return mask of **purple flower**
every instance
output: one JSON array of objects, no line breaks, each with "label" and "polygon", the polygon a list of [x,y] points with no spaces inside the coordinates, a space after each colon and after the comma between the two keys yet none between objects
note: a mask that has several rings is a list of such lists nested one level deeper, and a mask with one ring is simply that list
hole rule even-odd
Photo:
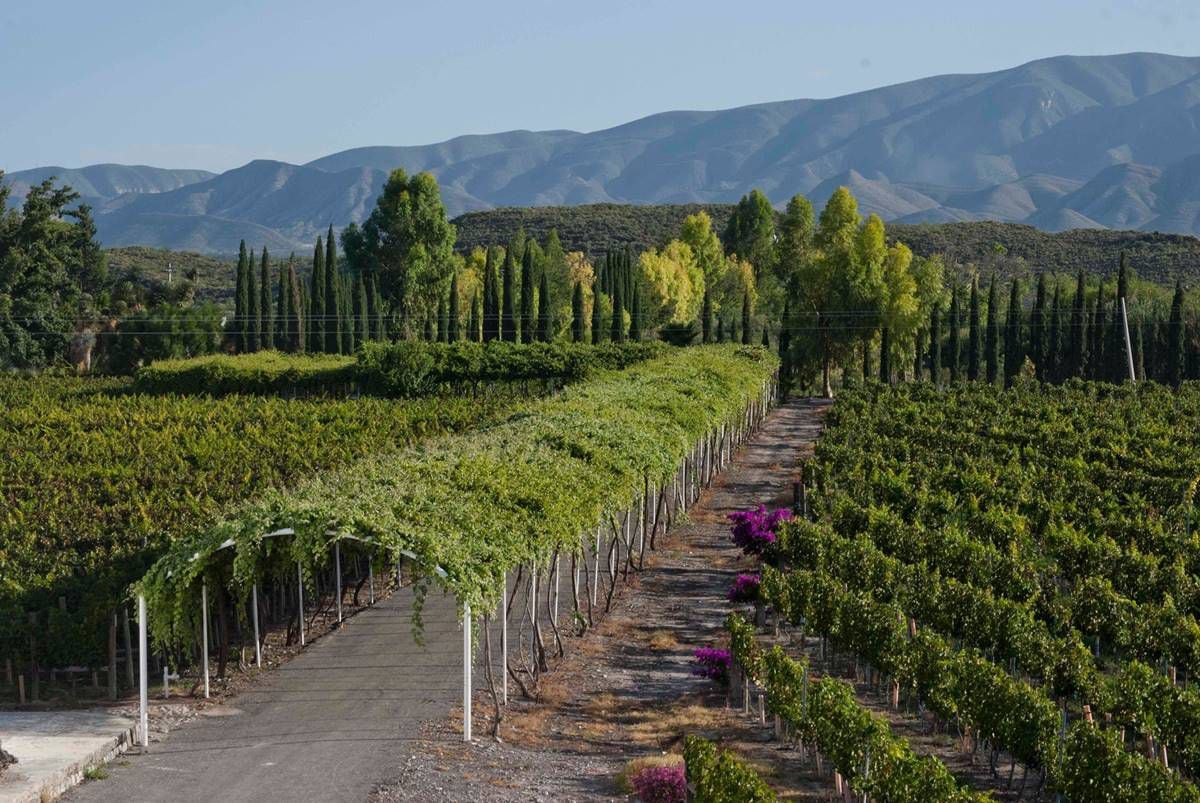
[{"label": "purple flower", "polygon": [[694,653],[692,674],[698,676],[707,678],[722,683],[727,683],[731,664],[731,653],[727,650],[719,648],[697,648]]},{"label": "purple flower", "polygon": [[746,555],[760,555],[776,541],[776,531],[780,523],[791,518],[791,511],[785,508],[767,512],[765,506],[760,505],[757,509],[732,513],[728,517],[732,525],[732,539],[735,545],[740,546]]},{"label": "purple flower", "polygon": [[630,783],[642,803],[686,803],[686,786],[685,769],[681,763],[671,766],[654,766],[641,768],[630,779]]},{"label": "purple flower", "polygon": [[738,575],[728,592],[727,597],[730,602],[739,603],[755,602],[758,598],[761,579],[759,575],[742,573]]}]

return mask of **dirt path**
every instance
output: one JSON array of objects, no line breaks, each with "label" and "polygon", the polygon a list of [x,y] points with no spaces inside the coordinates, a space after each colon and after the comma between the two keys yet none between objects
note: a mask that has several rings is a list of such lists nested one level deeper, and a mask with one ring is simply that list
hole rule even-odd
[{"label": "dirt path", "polygon": [[475,730],[479,743],[468,747],[447,738],[456,726],[448,722],[433,726],[413,754],[399,760],[395,780],[375,792],[374,801],[441,800],[603,800],[624,797],[615,779],[628,760],[678,750],[685,733],[701,732],[769,749],[763,729],[724,707],[724,696],[709,682],[691,675],[692,650],[721,641],[723,619],[729,609],[725,594],[737,572],[752,565],[729,546],[727,514],[755,505],[784,506],[790,503],[795,464],[818,434],[825,403],[797,400],[776,409],[690,512],[690,520],[676,527],[633,584],[624,589],[607,618],[586,637],[569,641],[567,655],[542,682],[542,699],[536,703],[511,700],[500,730],[503,744],[493,743],[479,713],[491,711],[486,699],[478,697]]}]

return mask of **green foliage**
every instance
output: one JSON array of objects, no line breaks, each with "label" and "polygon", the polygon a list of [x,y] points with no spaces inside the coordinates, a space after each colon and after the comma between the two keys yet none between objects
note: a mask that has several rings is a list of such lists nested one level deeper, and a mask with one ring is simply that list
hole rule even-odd
[{"label": "green foliage", "polygon": [[711,742],[696,736],[688,736],[685,741],[684,756],[688,785],[693,790],[689,799],[697,803],[771,803],[777,799],[776,794],[756,772],[727,750],[720,750]]},{"label": "green foliage", "polygon": [[119,374],[131,374],[141,366],[160,360],[192,358],[215,353],[221,348],[223,337],[222,316],[220,310],[213,304],[189,307],[182,307],[172,304],[163,304],[137,311],[119,321],[115,335],[110,335],[104,345],[102,366],[104,370]]},{"label": "green foliage", "polygon": [[289,355],[272,351],[243,355],[216,355],[194,359],[160,360],[139,370],[136,375],[136,389],[141,392],[160,394],[171,393],[188,395],[209,394],[216,396],[241,393],[266,395],[289,394],[311,395],[337,391],[350,385],[357,377],[354,358],[335,355]]}]

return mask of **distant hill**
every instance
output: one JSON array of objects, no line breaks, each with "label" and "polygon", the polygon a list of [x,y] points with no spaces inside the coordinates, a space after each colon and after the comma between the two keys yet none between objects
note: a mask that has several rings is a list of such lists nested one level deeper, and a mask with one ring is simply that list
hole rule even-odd
[{"label": "distant hill", "polygon": [[56,178],[58,183],[69,185],[94,207],[107,207],[122,196],[164,192],[211,178],[216,175],[208,171],[171,169],[143,166],[130,166],[115,164],[100,164],[77,169],[58,167],[44,167],[7,173],[4,181],[12,187],[11,206],[22,202],[29,188],[49,178]]},{"label": "distant hill", "polygon": [[[1122,230],[1076,230],[1050,234],[1027,225],[988,221],[921,224],[888,223],[888,239],[903,241],[919,255],[942,254],[956,263],[983,265],[1006,276],[1019,266],[1015,258],[1023,259],[1029,270],[1074,273],[1081,269],[1091,274],[1115,274],[1120,252],[1125,250],[1140,277],[1159,282],[1173,281],[1177,277],[1200,279],[1200,239],[1191,236]],[[733,205],[661,205],[647,206],[603,204],[571,207],[511,208],[465,214],[454,220],[458,230],[458,248],[464,252],[481,245],[507,242],[519,227],[541,240],[555,228],[567,250],[582,250],[596,256],[610,250],[658,246],[677,235],[682,219],[702,207],[710,214],[719,233],[732,213]]]},{"label": "distant hill", "polygon": [[804,193],[819,207],[840,184],[851,187],[864,210],[901,223],[996,221],[1029,223],[1043,229],[1104,228],[1200,234],[1200,57],[1134,53],[1096,57],[1058,56],[991,73],[942,75],[834,98],[789,100],[716,111],[669,111],[596,132],[520,131],[458,137],[436,145],[363,147],[332,154],[301,166],[260,160],[216,176],[109,165],[59,172],[64,180],[88,185],[85,194],[97,209],[100,233],[107,244],[142,244],[227,254],[242,237],[277,248],[307,248],[331,222],[338,229],[367,215],[389,170],[430,171],[438,177],[450,215],[511,206],[565,206],[608,203],[659,205],[729,203],[758,187],[779,207],[794,193]]}]

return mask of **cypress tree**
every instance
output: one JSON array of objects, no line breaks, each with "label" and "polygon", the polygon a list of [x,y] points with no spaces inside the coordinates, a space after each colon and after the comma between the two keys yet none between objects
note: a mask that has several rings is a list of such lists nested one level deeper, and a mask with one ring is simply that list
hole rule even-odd
[{"label": "cypress tree", "polygon": [[1020,292],[1018,279],[1012,278],[1010,286],[1010,296],[1005,327],[1005,343],[1004,366],[1005,387],[1011,387],[1023,364],[1025,356],[1022,332],[1022,312],[1020,302]]},{"label": "cypress tree", "polygon": [[864,381],[868,380],[871,376],[872,372],[871,361],[871,339],[864,339],[862,343],[862,377]]},{"label": "cypress tree", "polygon": [[1183,313],[1184,293],[1181,280],[1177,280],[1168,323],[1167,353],[1165,377],[1168,383],[1177,387],[1183,379],[1185,374],[1185,351]]},{"label": "cypress tree", "polygon": [[459,295],[457,272],[452,273],[448,306],[448,338],[449,342],[457,342],[462,339],[462,335],[460,322]]},{"label": "cypress tree", "polygon": [[431,313],[427,311],[424,321],[423,339],[427,342],[434,342],[436,337],[435,313]]},{"label": "cypress tree", "polygon": [[881,332],[880,359],[879,378],[882,383],[890,383],[892,372],[891,368],[890,339],[890,332],[889,327],[883,326]]},{"label": "cypress tree", "polygon": [[272,306],[272,285],[268,249],[264,246],[262,252],[260,266],[261,276],[260,280],[261,314],[261,345],[263,349],[271,350],[275,348],[275,318]]},{"label": "cypress tree", "polygon": [[977,277],[973,277],[969,301],[969,337],[967,375],[968,381],[978,381],[981,375],[982,349],[981,315]]},{"label": "cypress tree", "polygon": [[473,296],[471,308],[468,339],[475,342],[483,342],[483,335],[482,331],[483,321],[483,311],[482,300],[479,290]]},{"label": "cypress tree", "polygon": [[325,350],[332,354],[344,353],[344,329],[343,310],[340,274],[337,267],[336,248],[331,224],[325,242],[326,249],[324,270],[325,284],[325,313],[326,317],[325,338]]},{"label": "cypress tree", "polygon": [[725,336],[724,319],[718,315],[717,319],[716,342],[720,344],[725,342]]},{"label": "cypress tree", "polygon": [[521,273],[520,324],[520,343],[530,343],[534,339],[536,323],[534,319],[534,278],[533,251],[532,247],[527,247],[523,256]]},{"label": "cypress tree", "polygon": [[951,301],[949,313],[948,354],[950,382],[956,384],[960,379],[961,348],[960,339],[960,330],[961,322],[959,300],[956,283],[951,285]]},{"label": "cypress tree", "polygon": [[[1128,367],[1124,336],[1125,332],[1124,321],[1121,315],[1121,299],[1128,299],[1129,288],[1128,283],[1127,254],[1122,250],[1120,254],[1118,277],[1112,319],[1108,329],[1108,337],[1105,349],[1109,371],[1109,379],[1117,384],[1125,380],[1128,373]],[[1134,338],[1134,327],[1129,326],[1131,342]]]},{"label": "cypress tree", "polygon": [[326,296],[325,259],[323,241],[319,235],[314,249],[313,266],[309,296],[309,350],[313,352],[324,352],[326,340],[325,336],[326,324]]},{"label": "cypress tree", "polygon": [[1085,302],[1085,276],[1081,269],[1078,274],[1070,326],[1069,338],[1070,346],[1067,367],[1063,374],[1065,378],[1086,376],[1088,332],[1088,318]]},{"label": "cypress tree", "polygon": [[1139,326],[1131,327],[1132,332],[1131,336],[1135,359],[1135,376],[1140,381],[1145,381],[1145,365],[1143,343],[1143,327]]},{"label": "cypress tree", "polygon": [[361,274],[354,279],[354,315],[356,322],[356,339],[358,343],[367,342],[371,337],[368,294],[367,289],[367,281]]},{"label": "cypress tree", "polygon": [[634,342],[638,342],[642,339],[641,322],[640,297],[639,285],[634,282],[631,299],[629,339]]},{"label": "cypress tree", "polygon": [[593,345],[600,344],[603,340],[604,329],[602,320],[601,297],[600,278],[596,277],[593,281],[593,300],[591,322],[591,342]]},{"label": "cypress tree", "polygon": [[235,309],[234,321],[235,343],[237,351],[243,353],[249,351],[249,335],[248,331],[249,311],[249,300],[246,276],[248,269],[248,256],[245,241],[241,240],[236,273]]},{"label": "cypress tree", "polygon": [[1105,281],[1101,278],[1096,299],[1090,330],[1091,336],[1090,352],[1091,356],[1090,372],[1091,378],[1098,381],[1110,379],[1108,362],[1105,350],[1107,343],[1108,329],[1105,299]]},{"label": "cypress tree", "polygon": [[584,343],[584,299],[582,286],[582,282],[575,282],[572,295],[572,341],[575,343]]},{"label": "cypress tree", "polygon": [[999,329],[998,302],[995,277],[993,274],[989,287],[988,304],[985,334],[985,347],[986,381],[990,384],[994,384],[998,380],[999,362]]},{"label": "cypress tree", "polygon": [[752,324],[751,317],[751,305],[748,290],[743,293],[742,318],[742,343],[749,346],[752,342],[751,335]]},{"label": "cypress tree", "polygon": [[296,270],[294,255],[288,262],[288,280],[290,296],[289,307],[291,318],[289,325],[289,334],[291,341],[291,350],[297,353],[304,353],[306,349],[307,323],[305,312],[304,288]]},{"label": "cypress tree", "polygon": [[445,297],[438,301],[437,320],[437,342],[442,343],[448,342],[448,301]]},{"label": "cypress tree", "polygon": [[247,335],[249,343],[249,351],[260,351],[262,340],[262,324],[261,295],[259,291],[257,278],[256,255],[252,249],[249,253],[249,263],[247,273],[247,295],[249,300],[248,325]]},{"label": "cypress tree", "polygon": [[783,387],[787,388],[790,383],[791,371],[791,363],[790,346],[791,334],[790,330],[792,318],[790,311],[790,302],[785,299],[785,304],[782,315],[778,337],[778,347],[781,364],[781,375],[783,379]]},{"label": "cypress tree", "polygon": [[553,327],[550,298],[549,282],[547,272],[542,270],[538,299],[537,332],[537,340],[541,342],[550,342]]},{"label": "cypress tree", "polygon": [[289,308],[290,292],[288,285],[288,276],[286,265],[282,265],[279,271],[277,288],[275,294],[276,323],[273,335],[276,348],[282,351],[291,351],[288,333],[288,326],[290,319],[290,312]]},{"label": "cypress tree", "polygon": [[502,268],[501,306],[502,312],[500,338],[507,342],[517,342],[518,334],[516,312],[514,302],[514,275],[516,268],[512,248],[509,248],[506,253]]},{"label": "cypress tree", "polygon": [[498,284],[496,280],[493,249],[490,245],[486,250],[483,285],[482,332],[482,338],[484,342],[490,342],[499,338],[499,323]]},{"label": "cypress tree", "polygon": [[936,302],[931,309],[929,336],[929,360],[930,380],[936,386],[940,386],[942,361],[941,360],[940,313],[939,306]]},{"label": "cypress tree", "polygon": [[764,324],[762,328],[761,346],[765,348],[770,348],[770,341],[768,333],[768,326]]},{"label": "cypress tree", "polygon": [[1046,275],[1043,271],[1039,276],[1035,300],[1030,319],[1030,356],[1035,364],[1036,376],[1039,381],[1045,382],[1049,380],[1046,363],[1046,348],[1045,313],[1047,288],[1046,283]]},{"label": "cypress tree", "polygon": [[1051,382],[1060,382],[1063,377],[1064,348],[1063,331],[1063,315],[1061,299],[1061,284],[1056,280],[1050,321],[1047,336],[1045,377]]},{"label": "cypress tree", "polygon": [[701,316],[702,341],[705,345],[713,342],[712,321],[712,307],[711,292],[710,288],[706,285],[703,297]]},{"label": "cypress tree", "polygon": [[614,280],[613,311],[611,322],[611,340],[616,343],[624,343],[626,340],[626,330],[624,320],[624,309],[622,291],[622,282]]},{"label": "cypress tree", "polygon": [[920,382],[923,378],[926,357],[924,352],[926,336],[924,329],[920,329],[917,333],[914,344],[913,381]]}]

